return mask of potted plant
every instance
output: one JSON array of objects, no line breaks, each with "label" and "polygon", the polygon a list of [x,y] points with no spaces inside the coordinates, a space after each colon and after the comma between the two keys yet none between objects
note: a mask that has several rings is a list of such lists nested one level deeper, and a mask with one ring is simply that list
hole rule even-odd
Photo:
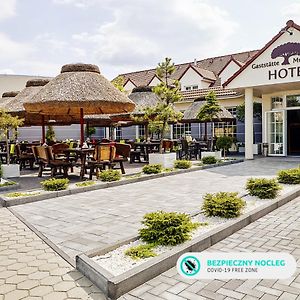
[{"label": "potted plant", "polygon": [[2,177],[5,178],[18,177],[20,176],[20,172],[19,165],[17,164],[11,164],[10,161],[11,156],[11,151],[9,143],[9,131],[13,129],[16,131],[18,127],[22,125],[23,123],[23,119],[21,119],[15,116],[13,116],[7,113],[3,110],[0,110],[0,130],[1,130],[5,140],[7,152],[7,156],[6,158],[7,162],[6,164],[2,164]]},{"label": "potted plant", "polygon": [[165,58],[164,62],[159,63],[156,72],[157,77],[162,81],[158,85],[153,88],[153,92],[158,96],[159,100],[155,106],[146,107],[144,111],[144,119],[149,122],[149,128],[153,127],[157,132],[160,140],[159,153],[149,153],[149,164],[160,164],[166,168],[172,168],[176,159],[176,152],[163,153],[163,140],[165,139],[169,123],[176,123],[183,117],[182,113],[175,110],[174,103],[181,101],[182,97],[180,91],[179,82],[170,78],[176,69],[174,63],[171,62],[171,58]]},{"label": "potted plant", "polygon": [[52,125],[48,125],[47,131],[46,134],[46,140],[48,145],[50,145],[54,144],[56,139],[55,136],[55,132]]},{"label": "potted plant", "polygon": [[[207,122],[211,123],[212,124],[213,123],[213,119],[217,118],[219,113],[221,110],[221,105],[220,107],[218,100],[217,102],[216,94],[212,91],[205,96],[206,102],[200,109],[198,113],[197,117],[200,121],[205,122],[205,126],[207,126]],[[212,128],[212,132],[211,135],[212,137],[210,147],[210,151],[203,152],[201,153],[201,157],[210,156],[214,156],[217,158],[221,158],[221,151],[213,151],[213,147],[214,133]],[[206,139],[207,141],[207,137],[206,135]],[[213,128],[213,126],[210,127]]]}]

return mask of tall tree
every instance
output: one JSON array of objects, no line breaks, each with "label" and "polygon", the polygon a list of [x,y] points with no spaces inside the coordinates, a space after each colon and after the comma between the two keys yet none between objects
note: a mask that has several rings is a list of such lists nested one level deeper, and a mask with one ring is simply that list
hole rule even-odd
[{"label": "tall tree", "polygon": [[123,76],[120,76],[116,77],[116,78],[112,80],[112,84],[118,89],[122,92],[126,91],[125,90],[124,88],[125,78]]},{"label": "tall tree", "polygon": [[172,63],[171,58],[165,58],[165,60],[159,63],[156,69],[156,74],[161,81],[158,85],[153,88],[153,92],[159,97],[160,101],[153,107],[147,107],[148,115],[152,115],[152,120],[157,123],[161,124],[160,139],[160,143],[159,152],[162,153],[163,149],[163,142],[168,127],[168,123],[174,122],[178,122],[182,117],[182,113],[175,110],[174,103],[181,101],[182,97],[180,90],[180,86],[177,80],[172,79],[172,75],[176,69],[174,63]]},{"label": "tall tree", "polygon": [[[207,122],[209,122],[212,124],[214,119],[218,117],[218,113],[221,111],[221,107],[216,97],[216,94],[212,91],[206,95],[205,100],[206,98],[206,103],[202,106],[201,107],[197,115],[197,117],[201,122],[205,122],[205,126],[207,126]],[[213,149],[213,143],[214,133],[212,128],[212,135],[211,133],[212,138],[210,148],[211,152]],[[207,135],[206,138],[207,140]]]}]

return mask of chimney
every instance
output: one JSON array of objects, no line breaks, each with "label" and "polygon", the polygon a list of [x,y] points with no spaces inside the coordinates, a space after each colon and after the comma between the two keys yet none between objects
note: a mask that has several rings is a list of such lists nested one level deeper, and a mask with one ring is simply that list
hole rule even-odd
[{"label": "chimney", "polygon": [[194,62],[194,66],[197,66],[197,59],[195,57]]}]

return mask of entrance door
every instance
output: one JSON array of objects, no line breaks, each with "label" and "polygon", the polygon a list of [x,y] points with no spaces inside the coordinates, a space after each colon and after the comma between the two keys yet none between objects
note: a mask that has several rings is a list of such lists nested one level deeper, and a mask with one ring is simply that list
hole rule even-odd
[{"label": "entrance door", "polygon": [[288,110],[287,113],[287,125],[288,145],[288,154],[291,155],[300,155],[300,110],[298,109],[296,110]]},{"label": "entrance door", "polygon": [[279,111],[273,111],[267,112],[267,130],[268,134],[269,154],[271,156],[286,156],[286,115],[285,111],[281,110]]}]

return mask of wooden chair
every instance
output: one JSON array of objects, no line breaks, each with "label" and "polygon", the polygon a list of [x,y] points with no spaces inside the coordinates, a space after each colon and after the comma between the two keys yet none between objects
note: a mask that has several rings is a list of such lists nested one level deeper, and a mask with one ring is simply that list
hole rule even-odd
[{"label": "wooden chair", "polygon": [[173,141],[167,140],[163,140],[162,148],[164,149],[164,152],[171,152],[173,148],[173,143],[174,145]]},{"label": "wooden chair", "polygon": [[20,165],[20,171],[21,169],[26,167],[26,163],[28,163],[30,167],[30,169],[33,169],[33,167],[35,160],[34,154],[32,152],[30,153],[26,147],[26,144],[17,144],[15,150],[16,156],[16,160]]},{"label": "wooden chair", "polygon": [[113,162],[118,163],[119,163],[122,174],[125,174],[124,162],[128,161],[129,156],[130,158],[131,150],[131,145],[122,143],[116,143],[115,145],[116,151],[116,155],[113,161]]},{"label": "wooden chair", "polygon": [[94,154],[92,160],[88,161],[86,167],[86,168],[91,170],[90,171],[89,178],[92,179],[92,174],[96,174],[97,177],[100,169],[101,170],[106,169],[106,167],[111,168],[114,166],[114,161],[116,154],[116,147],[108,144],[104,144],[106,145],[99,145],[95,146]]},{"label": "wooden chair", "polygon": [[53,177],[56,175],[57,171],[58,168],[62,168],[64,177],[68,177],[68,169],[72,166],[71,162],[60,159],[55,159],[52,151],[52,147],[50,146],[36,146],[34,152],[34,154],[39,164],[39,171],[38,175],[40,178],[45,167],[50,167],[51,173],[51,177]]},{"label": "wooden chair", "polygon": [[52,151],[55,159],[65,158],[65,154],[64,150],[67,149],[69,149],[69,145],[65,143],[57,143],[53,145],[52,146]]}]

